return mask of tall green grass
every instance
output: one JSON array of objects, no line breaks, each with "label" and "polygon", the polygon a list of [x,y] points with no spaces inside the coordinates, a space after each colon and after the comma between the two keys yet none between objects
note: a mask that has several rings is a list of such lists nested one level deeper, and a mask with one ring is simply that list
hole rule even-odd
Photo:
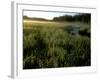
[{"label": "tall green grass", "polygon": [[65,67],[86,66],[90,66],[91,64],[91,58],[90,41],[90,37],[86,36],[78,35],[72,35],[72,34],[68,32],[69,28],[68,29],[64,27],[52,27],[40,25],[32,26],[32,24],[30,28],[24,28],[23,31],[23,68],[26,69],[44,68],[48,68]]}]

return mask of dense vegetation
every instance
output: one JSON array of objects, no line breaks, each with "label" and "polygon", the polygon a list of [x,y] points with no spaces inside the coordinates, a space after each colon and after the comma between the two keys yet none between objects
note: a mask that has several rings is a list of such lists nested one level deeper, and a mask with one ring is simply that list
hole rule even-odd
[{"label": "dense vegetation", "polygon": [[[80,23],[80,25],[71,24],[69,23],[71,25],[65,25],[60,27],[61,26],[59,24],[55,22],[55,24],[52,22],[45,25],[41,23],[39,24],[37,20],[37,25],[33,22],[28,23],[24,22],[23,21],[24,26],[23,31],[23,68],[26,69],[44,68],[48,68],[65,67],[89,66],[91,65],[91,58],[90,41],[90,27],[86,27],[84,23],[84,26],[83,23]],[[49,25],[52,24],[54,25]],[[58,27],[56,26],[60,26]],[[45,22],[46,24],[46,21]],[[77,27],[78,26],[80,27]]]},{"label": "dense vegetation", "polygon": [[54,17],[53,21],[64,21],[75,22],[79,21],[78,22],[90,23],[91,21],[91,14],[87,13],[78,13],[78,14],[73,16],[69,15],[66,15],[58,17]]}]

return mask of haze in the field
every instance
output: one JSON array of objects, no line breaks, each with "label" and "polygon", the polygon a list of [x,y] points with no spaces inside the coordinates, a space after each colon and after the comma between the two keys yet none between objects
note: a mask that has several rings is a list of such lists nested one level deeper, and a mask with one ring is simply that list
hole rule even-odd
[{"label": "haze in the field", "polygon": [[23,15],[26,16],[30,17],[43,18],[51,20],[52,19],[55,17],[57,17],[65,15],[70,15],[74,16],[75,15],[79,13],[65,12],[67,13],[63,12],[65,13],[61,12],[44,12],[40,11],[42,12],[38,11],[24,11]]}]

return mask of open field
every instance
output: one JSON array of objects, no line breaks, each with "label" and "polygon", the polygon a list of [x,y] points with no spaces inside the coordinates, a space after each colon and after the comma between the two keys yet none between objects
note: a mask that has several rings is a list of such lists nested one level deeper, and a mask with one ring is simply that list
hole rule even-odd
[{"label": "open field", "polygon": [[58,27],[63,27],[73,25],[76,27],[90,27],[90,25],[88,24],[86,24],[78,22],[58,22],[54,21],[56,22],[52,21],[41,21],[29,20],[25,20],[23,22],[24,24],[24,28],[28,27],[37,26],[42,26],[46,25],[44,26],[55,27],[53,26]]},{"label": "open field", "polygon": [[66,22],[48,21],[41,21],[27,20],[23,20],[23,68],[26,69],[44,68],[48,68],[65,67],[69,67],[86,66],[90,66],[91,64],[91,59],[90,38],[91,37],[90,34],[91,33],[90,29],[90,25],[88,24],[83,23],[79,22]]}]

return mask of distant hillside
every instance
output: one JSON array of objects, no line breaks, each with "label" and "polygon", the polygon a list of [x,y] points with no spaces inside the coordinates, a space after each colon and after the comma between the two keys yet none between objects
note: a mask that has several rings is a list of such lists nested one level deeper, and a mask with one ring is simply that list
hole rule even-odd
[{"label": "distant hillside", "polygon": [[48,21],[48,20],[43,18],[39,18],[33,17],[23,16],[23,19],[26,20],[33,20],[44,21]]},{"label": "distant hillside", "polygon": [[91,14],[87,13],[80,13],[78,14],[73,16],[69,15],[64,15],[57,17],[55,17],[51,20],[50,20],[43,18],[39,18],[33,17],[23,16],[23,19],[26,20],[31,20],[44,21],[62,21],[75,22],[80,22],[87,23],[91,23]]}]

